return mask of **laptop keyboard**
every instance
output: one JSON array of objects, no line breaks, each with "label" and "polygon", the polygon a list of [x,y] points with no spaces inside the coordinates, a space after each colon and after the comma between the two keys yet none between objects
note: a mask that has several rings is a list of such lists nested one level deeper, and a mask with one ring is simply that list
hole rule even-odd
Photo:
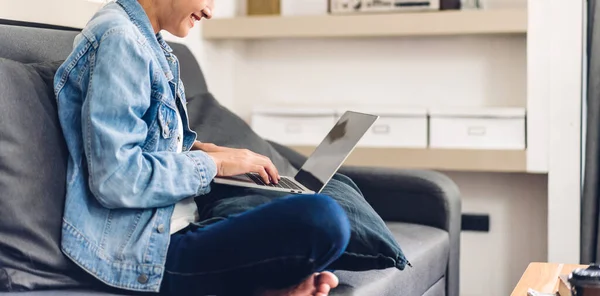
[{"label": "laptop keyboard", "polygon": [[254,173],[247,173],[246,175],[253,181],[257,184],[259,185],[286,189],[303,190],[302,188],[298,186],[293,182],[284,177],[280,179],[278,184],[266,184],[258,174]]}]

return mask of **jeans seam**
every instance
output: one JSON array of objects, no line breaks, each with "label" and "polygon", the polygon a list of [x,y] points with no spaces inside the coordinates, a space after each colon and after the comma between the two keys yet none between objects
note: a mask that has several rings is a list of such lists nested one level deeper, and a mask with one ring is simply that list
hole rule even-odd
[{"label": "jeans seam", "polygon": [[[202,275],[215,274],[227,272],[239,269],[255,266],[259,264],[285,259],[302,259],[307,257],[305,256],[282,256],[280,257],[276,257],[250,263],[234,267],[213,271],[194,273],[182,273],[171,271],[166,269],[165,272],[172,275],[185,276],[197,276]],[[314,259],[309,259],[309,263],[314,263]]]}]

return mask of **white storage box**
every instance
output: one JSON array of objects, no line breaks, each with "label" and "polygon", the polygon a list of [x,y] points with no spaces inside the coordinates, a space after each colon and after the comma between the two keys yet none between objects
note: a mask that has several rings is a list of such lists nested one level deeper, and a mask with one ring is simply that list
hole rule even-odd
[{"label": "white storage box", "polygon": [[254,131],[262,137],[284,145],[315,146],[320,143],[335,124],[335,109],[281,108],[258,108],[253,111],[251,125]]},{"label": "white storage box", "polygon": [[281,15],[286,16],[312,15],[328,15],[328,0],[281,0]]},{"label": "white storage box", "polygon": [[525,108],[484,108],[480,109],[444,109],[430,110],[430,148],[475,149],[508,150],[521,150],[526,148],[526,135],[525,112]]},{"label": "white storage box", "polygon": [[427,148],[428,132],[427,110],[424,108],[381,108],[372,109],[358,107],[356,108],[345,108],[338,111],[338,118],[347,110],[372,114],[380,116],[369,131],[362,138],[358,145],[362,147],[392,147],[415,148]]}]

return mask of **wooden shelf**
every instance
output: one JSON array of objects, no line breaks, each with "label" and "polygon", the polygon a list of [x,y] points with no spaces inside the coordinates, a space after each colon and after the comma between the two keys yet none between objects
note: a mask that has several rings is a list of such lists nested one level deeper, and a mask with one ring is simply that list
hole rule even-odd
[{"label": "wooden shelf", "polygon": [[[346,165],[414,169],[427,169],[447,171],[494,172],[526,172],[526,150],[465,150],[443,149],[415,149],[393,148],[375,148],[357,147],[349,157],[345,163]],[[314,149],[314,147],[301,146],[292,146],[293,149],[305,155],[309,155]]]},{"label": "wooden shelf", "polygon": [[304,16],[294,16],[290,17],[274,16],[246,17],[208,20],[203,25],[203,36],[207,39],[254,39],[277,38],[310,38],[333,37],[370,37],[393,36],[461,35],[482,34],[523,34],[527,32],[527,10],[474,10],[472,11],[444,11],[411,13],[348,15]]}]

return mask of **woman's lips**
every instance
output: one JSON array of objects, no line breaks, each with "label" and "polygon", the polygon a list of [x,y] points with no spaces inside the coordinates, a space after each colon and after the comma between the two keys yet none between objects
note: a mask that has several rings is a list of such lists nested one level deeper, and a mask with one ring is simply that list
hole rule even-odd
[{"label": "woman's lips", "polygon": [[202,18],[197,15],[198,14],[193,13],[190,17],[190,27],[194,27],[196,21],[200,21],[201,19]]}]

